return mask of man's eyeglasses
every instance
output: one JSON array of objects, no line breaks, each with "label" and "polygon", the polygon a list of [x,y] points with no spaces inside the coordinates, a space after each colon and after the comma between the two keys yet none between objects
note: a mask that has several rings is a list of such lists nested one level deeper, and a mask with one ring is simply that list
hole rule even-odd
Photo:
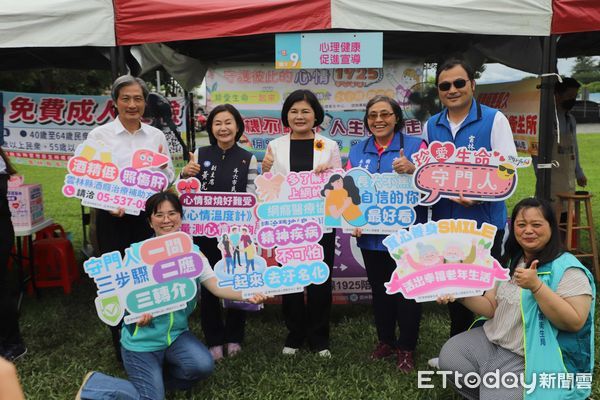
[{"label": "man's eyeglasses", "polygon": [[382,119],[386,119],[395,114],[392,112],[386,111],[382,111],[380,112],[370,112],[367,116],[368,120],[375,121],[373,120],[377,120],[378,117],[381,117]]},{"label": "man's eyeglasses", "polygon": [[445,81],[438,84],[438,89],[441,91],[448,91],[451,87],[453,84],[456,89],[460,89],[466,86],[466,83],[470,80],[466,80],[464,79],[460,78],[453,81],[454,82],[449,82]]}]

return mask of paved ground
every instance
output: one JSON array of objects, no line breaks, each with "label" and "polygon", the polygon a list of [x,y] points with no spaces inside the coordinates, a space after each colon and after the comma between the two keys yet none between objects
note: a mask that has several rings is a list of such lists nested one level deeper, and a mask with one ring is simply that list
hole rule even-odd
[{"label": "paved ground", "polygon": [[584,124],[582,123],[578,123],[577,126],[577,133],[600,133],[600,124],[598,123],[588,123]]}]

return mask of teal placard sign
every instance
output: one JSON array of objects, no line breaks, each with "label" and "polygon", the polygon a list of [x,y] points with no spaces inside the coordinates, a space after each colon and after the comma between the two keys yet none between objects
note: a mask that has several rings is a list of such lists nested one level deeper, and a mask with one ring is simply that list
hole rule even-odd
[{"label": "teal placard sign", "polygon": [[192,279],[180,278],[171,281],[150,286],[141,289],[135,290],[128,294],[126,300],[127,308],[133,313],[140,314],[146,312],[155,311],[159,309],[170,307],[177,309],[181,308],[181,303],[184,308],[186,303],[194,298],[196,294],[196,285]]},{"label": "teal placard sign", "polygon": [[275,65],[276,69],[299,69],[336,68],[381,68],[383,64],[383,32],[371,32],[369,33],[330,33],[276,34],[276,54]]}]

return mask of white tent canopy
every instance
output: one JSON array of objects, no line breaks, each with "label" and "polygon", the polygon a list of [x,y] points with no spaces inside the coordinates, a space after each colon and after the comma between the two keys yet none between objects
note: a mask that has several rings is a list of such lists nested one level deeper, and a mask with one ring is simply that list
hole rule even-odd
[{"label": "white tent canopy", "polygon": [[552,18],[552,0],[356,0],[331,0],[332,28],[367,30],[401,31],[500,35],[545,36],[550,34]]},{"label": "white tent canopy", "polygon": [[114,10],[112,0],[3,0],[0,9],[0,47],[5,48],[30,47],[63,47],[86,46],[116,46]]}]

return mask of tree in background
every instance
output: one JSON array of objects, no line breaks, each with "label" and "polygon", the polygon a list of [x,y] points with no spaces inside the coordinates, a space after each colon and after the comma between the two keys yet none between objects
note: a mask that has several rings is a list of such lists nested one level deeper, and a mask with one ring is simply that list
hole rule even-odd
[{"label": "tree in background", "polygon": [[589,84],[593,82],[600,82],[600,62],[596,61],[594,57],[584,56],[580,56],[582,57],[577,57],[573,69],[572,77],[579,81],[580,83],[585,84]]},{"label": "tree in background", "polygon": [[83,70],[61,69],[41,69],[39,70],[5,71],[0,74],[0,90],[19,92],[68,94],[97,95],[108,94],[112,81],[111,72],[102,70]]}]

